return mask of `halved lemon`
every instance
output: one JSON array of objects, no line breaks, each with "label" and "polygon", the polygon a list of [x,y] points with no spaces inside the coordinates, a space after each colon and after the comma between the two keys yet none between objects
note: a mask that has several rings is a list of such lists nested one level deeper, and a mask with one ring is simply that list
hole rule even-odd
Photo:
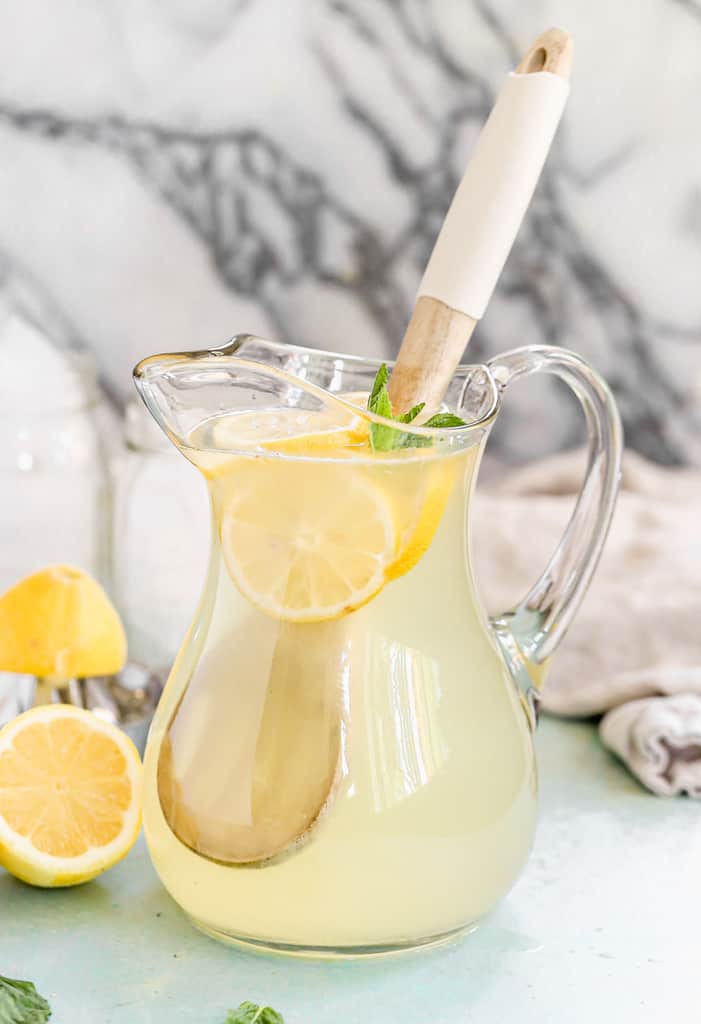
[{"label": "halved lemon", "polygon": [[56,704],[37,707],[17,717],[0,730],[0,864],[21,880],[37,886],[52,887],[66,886],[86,882],[121,860],[133,846],[139,832],[141,817],[141,764],[137,750],[126,735],[87,710]]},{"label": "halved lemon", "polygon": [[118,614],[102,587],[83,570],[66,565],[55,565],[39,571],[21,580],[0,597],[0,671],[24,673],[59,679],[112,674],[123,668],[127,651],[125,632]]},{"label": "halved lemon", "polygon": [[379,592],[385,583],[387,569],[397,553],[397,539],[392,505],[387,494],[358,469],[332,462],[292,462],[241,458],[230,480],[213,481],[212,490],[220,522],[222,550],[228,571],[239,589],[252,603],[272,616],[288,621],[315,622],[337,618],[363,605]]}]

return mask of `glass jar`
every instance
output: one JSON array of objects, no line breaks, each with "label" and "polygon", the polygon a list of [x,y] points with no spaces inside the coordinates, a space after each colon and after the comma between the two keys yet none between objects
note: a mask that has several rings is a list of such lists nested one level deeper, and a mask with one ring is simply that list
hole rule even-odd
[{"label": "glass jar", "polygon": [[90,353],[60,345],[16,308],[0,319],[0,494],[0,593],[28,574],[53,563],[69,563],[106,582],[108,541],[109,483],[106,458],[96,419],[98,397],[95,362]]},{"label": "glass jar", "polygon": [[115,498],[112,535],[112,576],[116,601],[126,628],[131,659],[156,669],[169,668],[192,620],[206,572],[210,515],[206,486],[199,472],[182,458],[154,423],[138,398],[127,403],[125,418],[125,450],[115,464]]}]

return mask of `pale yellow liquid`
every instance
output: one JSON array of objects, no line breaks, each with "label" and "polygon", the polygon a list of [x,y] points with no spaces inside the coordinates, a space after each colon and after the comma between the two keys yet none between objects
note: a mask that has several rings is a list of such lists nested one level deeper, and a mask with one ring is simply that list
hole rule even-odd
[{"label": "pale yellow liquid", "polygon": [[[466,558],[465,520],[477,450],[439,457],[456,461],[455,483],[431,546],[412,571],[391,582],[365,606],[331,624],[283,624],[252,606],[232,583],[216,542],[201,610],[174,668],[152,728],[145,761],[144,822],[153,863],[170,894],[199,925],[216,934],[290,946],[346,951],[362,947],[391,948],[430,940],[470,925],[491,909],[510,887],[528,854],[534,826],[536,787],[530,729],[523,708],[477,598]],[[250,770],[274,653],[283,644],[298,664],[337,680],[341,741],[337,786],[328,806],[301,843],[269,861],[254,865],[222,864],[194,852],[174,835],[163,815],[156,782],[157,763],[163,738],[180,704],[171,735],[180,765],[189,765],[189,799],[242,821],[251,820]],[[377,468],[384,486],[404,486],[400,461]]]}]

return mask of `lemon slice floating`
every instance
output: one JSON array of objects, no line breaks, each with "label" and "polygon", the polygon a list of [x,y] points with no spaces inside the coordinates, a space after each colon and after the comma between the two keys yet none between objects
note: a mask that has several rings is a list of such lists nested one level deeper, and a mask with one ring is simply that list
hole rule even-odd
[{"label": "lemon slice floating", "polygon": [[35,708],[10,721],[0,732],[0,863],[16,877],[36,886],[53,887],[72,885],[90,880],[122,859],[133,846],[140,827],[140,787],[141,767],[139,755],[130,739],[115,727],[104,722],[88,711],[66,705],[53,704]]},{"label": "lemon slice floating", "polygon": [[228,571],[240,590],[253,604],[274,617],[295,622],[315,622],[336,618],[365,604],[384,586],[387,569],[395,557],[397,546],[393,510],[386,493],[362,475],[335,463],[250,460],[240,459],[229,485],[213,492],[220,510],[222,548]]},{"label": "lemon slice floating", "polygon": [[[218,417],[212,422],[204,451],[199,451],[192,458],[208,478],[227,472],[232,463],[232,453],[240,452],[271,451],[312,456],[327,455],[342,455],[344,450],[367,442],[369,429],[367,422],[361,417],[349,413],[344,416],[344,409],[305,410],[292,408],[275,410],[245,411]],[[349,401],[356,396],[344,396]],[[344,422],[339,423],[339,414]]]}]

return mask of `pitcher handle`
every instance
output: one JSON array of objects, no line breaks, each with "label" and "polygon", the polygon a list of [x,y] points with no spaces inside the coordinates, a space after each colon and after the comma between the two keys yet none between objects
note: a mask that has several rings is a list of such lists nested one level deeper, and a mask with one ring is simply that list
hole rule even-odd
[{"label": "pitcher handle", "polygon": [[516,349],[494,358],[488,365],[501,394],[516,380],[540,372],[552,374],[565,381],[577,397],[584,411],[588,437],[588,463],[583,483],[572,515],[561,539],[543,574],[516,608],[491,620],[517,679],[523,670],[523,657],[529,662],[528,688],[532,690],[534,670],[548,660],[564,636],[585,593],[601,554],[611,521],[619,483],[622,448],[622,427],[614,399],[607,385],[587,362],[572,352],[556,346],[529,346]]}]

